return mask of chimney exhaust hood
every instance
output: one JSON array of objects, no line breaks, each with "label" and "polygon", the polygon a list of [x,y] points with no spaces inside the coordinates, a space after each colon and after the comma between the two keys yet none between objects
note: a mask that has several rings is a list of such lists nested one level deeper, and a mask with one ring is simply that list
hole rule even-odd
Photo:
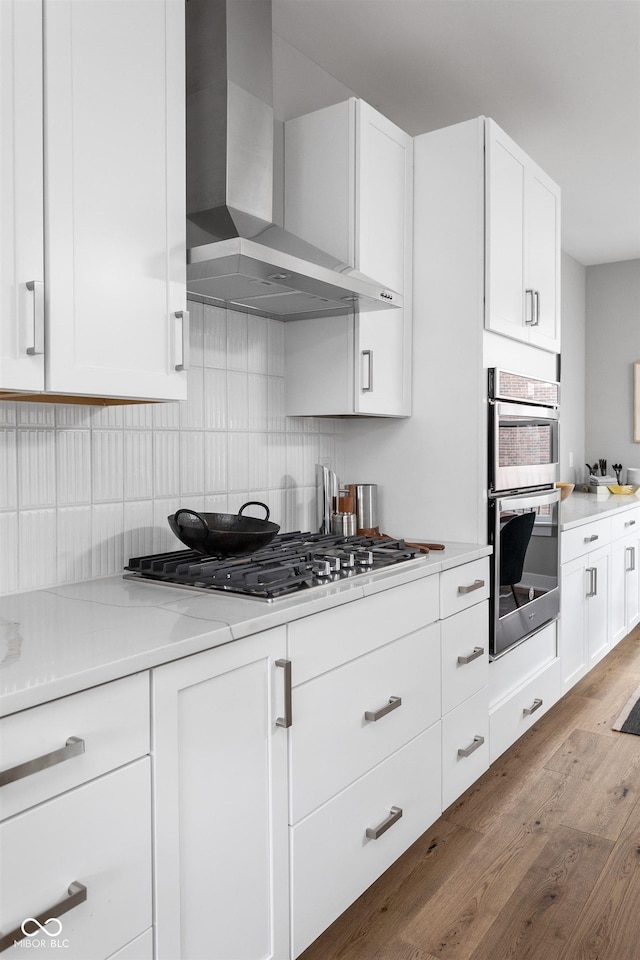
[{"label": "chimney exhaust hood", "polygon": [[260,315],[286,320],[342,315],[356,309],[370,311],[402,305],[402,296],[358,274],[350,267],[273,223],[274,132],[272,64],[271,1],[263,0],[188,0],[187,5],[187,290],[190,296],[206,301],[210,299]]}]

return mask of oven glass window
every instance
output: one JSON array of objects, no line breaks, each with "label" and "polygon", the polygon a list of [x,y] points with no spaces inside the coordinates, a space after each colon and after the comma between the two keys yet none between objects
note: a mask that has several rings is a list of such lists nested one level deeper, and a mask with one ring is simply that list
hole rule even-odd
[{"label": "oven glass window", "polygon": [[501,415],[498,430],[498,467],[544,465],[554,463],[554,424],[548,420],[542,419],[538,420],[528,417],[526,419],[516,416]]},{"label": "oven glass window", "polygon": [[499,564],[498,599],[498,620],[507,617],[516,611],[540,599],[558,586],[558,571],[557,508],[556,504],[545,504],[534,508],[516,508],[505,505],[500,512],[496,558]]}]

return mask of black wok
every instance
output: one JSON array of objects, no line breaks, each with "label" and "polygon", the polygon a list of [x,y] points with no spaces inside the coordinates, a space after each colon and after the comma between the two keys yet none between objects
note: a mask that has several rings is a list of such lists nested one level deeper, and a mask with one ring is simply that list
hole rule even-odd
[{"label": "black wok", "polygon": [[[223,557],[248,554],[257,550],[269,543],[279,531],[279,525],[269,521],[270,511],[266,504],[256,501],[251,501],[242,505],[237,514],[202,513],[189,509],[181,509],[167,518],[172,531],[186,546],[207,556]],[[256,505],[265,509],[265,519],[243,516],[243,512],[249,505]]]}]

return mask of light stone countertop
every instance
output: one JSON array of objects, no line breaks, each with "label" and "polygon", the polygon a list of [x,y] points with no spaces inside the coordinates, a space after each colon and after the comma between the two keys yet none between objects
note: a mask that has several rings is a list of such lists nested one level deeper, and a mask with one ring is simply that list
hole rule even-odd
[{"label": "light stone countertop", "polygon": [[271,603],[217,592],[189,590],[116,576],[0,597],[0,717],[5,715],[269,629],[489,555],[491,547],[474,544],[446,543],[444,551],[431,551],[428,555],[349,581],[311,589]]},{"label": "light stone countertop", "polygon": [[640,500],[637,495],[628,495],[610,494],[606,497],[600,497],[595,494],[578,492],[574,491],[560,506],[560,532],[576,527],[594,520],[611,516],[621,511],[629,510],[640,505]]}]

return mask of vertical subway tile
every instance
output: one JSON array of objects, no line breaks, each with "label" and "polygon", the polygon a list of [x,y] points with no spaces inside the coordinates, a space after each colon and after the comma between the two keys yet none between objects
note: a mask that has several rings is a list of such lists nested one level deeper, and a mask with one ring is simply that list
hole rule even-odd
[{"label": "vertical subway tile", "polygon": [[247,368],[249,372],[266,374],[268,371],[268,327],[269,321],[265,318],[258,316],[248,316],[248,322],[247,347],[248,351],[247,362]]},{"label": "vertical subway tile", "polygon": [[124,519],[122,502],[98,504],[92,507],[92,554],[91,577],[101,577],[121,573],[124,564],[123,543],[123,527]]},{"label": "vertical subway tile", "polygon": [[284,321],[268,320],[268,333],[267,342],[268,356],[267,371],[270,375],[284,377],[285,373],[285,325]]},{"label": "vertical subway tile", "polygon": [[246,371],[248,367],[248,319],[247,314],[235,310],[227,309],[227,369],[241,370]]},{"label": "vertical subway tile", "polygon": [[228,496],[225,492],[224,494],[210,495],[205,497],[205,508],[207,512],[216,513],[229,513]]},{"label": "vertical subway tile", "polygon": [[123,407],[119,405],[96,406],[90,408],[92,412],[92,426],[102,428],[117,428],[122,427],[124,418]]},{"label": "vertical subway tile", "polygon": [[49,427],[55,426],[55,404],[23,402],[18,402],[16,406],[18,426]]},{"label": "vertical subway tile", "polygon": [[0,429],[0,510],[14,510],[17,505],[17,434],[15,429]]},{"label": "vertical subway tile", "polygon": [[227,372],[219,369],[205,369],[204,374],[204,425],[206,430],[226,430],[228,426],[227,385]]},{"label": "vertical subway tile", "polygon": [[57,511],[53,509],[43,509],[39,510],[21,510],[19,516],[19,589],[24,591],[41,588],[55,583],[57,578],[56,558],[57,542]]},{"label": "vertical subway tile", "polygon": [[17,421],[16,407],[16,403],[11,401],[0,401],[0,426],[15,426]]},{"label": "vertical subway tile", "polygon": [[91,426],[93,417],[91,406],[79,404],[52,404],[55,409],[55,423],[57,428],[87,428]]},{"label": "vertical subway tile", "polygon": [[142,431],[124,430],[124,499],[126,500],[150,498],[153,494],[153,436],[151,431]]},{"label": "vertical subway tile", "polygon": [[180,428],[202,430],[204,426],[204,373],[202,367],[191,367],[187,373],[188,382],[187,389],[187,400],[180,402]]},{"label": "vertical subway tile", "polygon": [[92,430],[92,455],[93,503],[100,502],[122,500],[124,495],[123,472],[123,432],[119,430],[101,430]]},{"label": "vertical subway tile", "polygon": [[190,357],[192,366],[201,367],[204,361],[203,342],[203,325],[204,305],[200,302],[191,299],[188,303],[188,308],[190,315]]},{"label": "vertical subway tile", "polygon": [[131,404],[124,407],[123,424],[125,429],[151,429],[153,425],[153,418],[154,404]]},{"label": "vertical subway tile", "polygon": [[153,408],[153,424],[154,428],[164,430],[178,429],[180,425],[180,402],[168,402],[155,404]]},{"label": "vertical subway tile", "polygon": [[47,429],[19,429],[17,436],[18,470],[18,501],[20,509],[54,506],[56,501],[55,460],[55,431]]},{"label": "vertical subway tile", "polygon": [[176,431],[154,431],[153,440],[154,497],[167,497],[178,496],[180,492],[180,471],[179,467],[180,447],[180,434]]},{"label": "vertical subway tile", "polygon": [[274,432],[284,432],[286,429],[285,406],[285,382],[283,377],[267,377],[267,400],[268,422],[268,430]]},{"label": "vertical subway tile", "polygon": [[268,428],[268,378],[262,374],[248,374],[248,430],[265,432]]},{"label": "vertical subway tile", "polygon": [[305,476],[304,466],[305,462],[305,458],[304,437],[300,435],[287,434],[287,475],[290,486],[298,487],[303,485]]},{"label": "vertical subway tile", "polygon": [[154,500],[153,505],[153,552],[176,550],[184,547],[180,540],[174,535],[169,526],[167,517],[174,514],[182,505],[178,497],[158,499]]},{"label": "vertical subway tile", "polygon": [[0,595],[13,593],[17,591],[19,586],[18,571],[18,512],[8,512],[0,514]]},{"label": "vertical subway tile", "polygon": [[264,433],[253,433],[248,435],[249,440],[248,451],[249,449],[248,463],[248,481],[247,485],[249,489],[258,489],[265,490],[268,486],[268,436]]},{"label": "vertical subway tile", "polygon": [[205,454],[205,493],[210,494],[225,492],[228,488],[227,483],[227,432],[210,432],[204,434]]},{"label": "vertical subway tile", "polygon": [[126,562],[133,557],[147,555],[154,552],[153,539],[153,501],[149,500],[128,502],[124,504],[124,558]]},{"label": "vertical subway tile", "polygon": [[83,503],[87,504],[91,502],[92,490],[91,457],[91,432],[87,429],[72,430],[58,430],[56,448],[57,484],[57,502],[59,506]]},{"label": "vertical subway tile", "polygon": [[248,489],[249,457],[249,435],[245,433],[229,433],[228,438],[228,472],[229,492]]},{"label": "vertical subway tile", "polygon": [[183,497],[188,496],[203,495],[205,487],[204,478],[204,434],[195,432],[185,432],[180,435],[180,492]]},{"label": "vertical subway tile", "polygon": [[228,419],[228,428],[234,431],[245,430],[249,429],[248,388],[248,374],[229,370],[227,375]]},{"label": "vertical subway tile", "polygon": [[227,313],[226,308],[205,304],[203,311],[203,328],[204,360],[205,366],[224,369],[227,365]]},{"label": "vertical subway tile", "polygon": [[268,437],[268,485],[269,489],[284,488],[287,484],[287,459],[286,438],[286,434],[270,434]]},{"label": "vertical subway tile", "polygon": [[57,545],[57,583],[63,583],[73,582],[90,578],[92,574],[92,509],[90,505],[85,506],[63,507],[58,509],[58,517],[56,541]]}]

